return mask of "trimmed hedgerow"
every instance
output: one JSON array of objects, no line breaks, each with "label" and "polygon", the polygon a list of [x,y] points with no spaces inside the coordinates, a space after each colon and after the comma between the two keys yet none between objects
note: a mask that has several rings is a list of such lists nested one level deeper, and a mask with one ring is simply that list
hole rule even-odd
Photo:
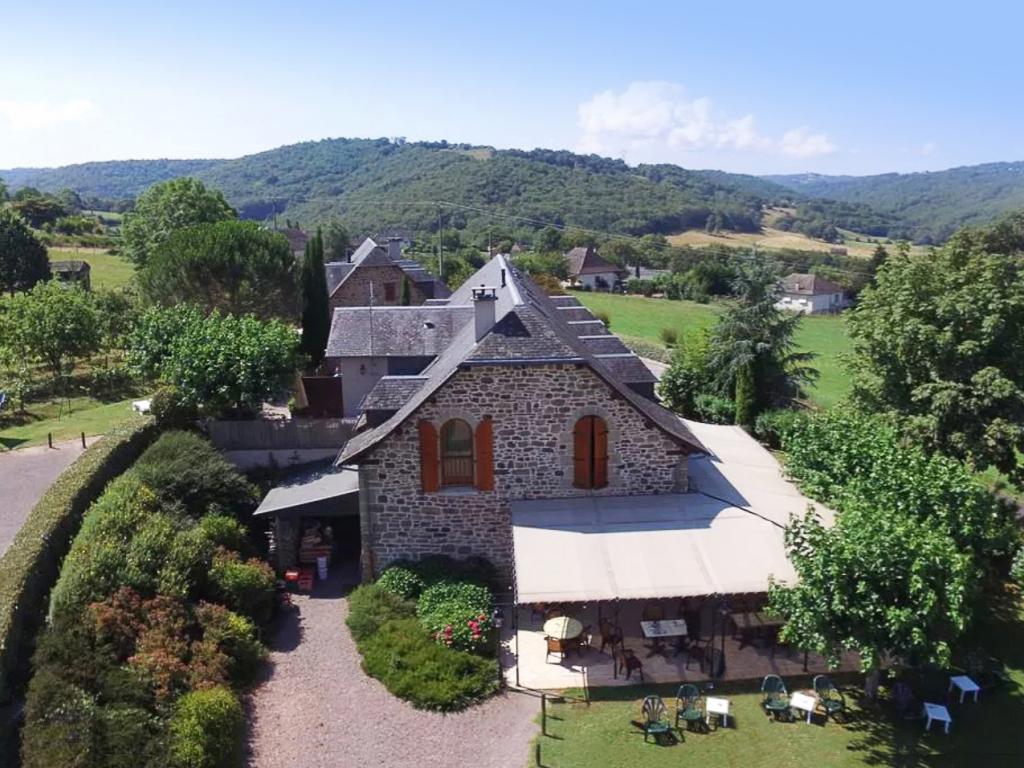
[{"label": "trimmed hedgerow", "polygon": [[267,563],[255,558],[243,562],[236,553],[222,549],[215,554],[209,574],[210,585],[213,596],[233,610],[250,618],[258,624],[266,624],[272,613],[276,578],[273,570]]},{"label": "trimmed hedgerow", "polygon": [[151,420],[140,418],[113,430],[83,453],[54,483],[31,511],[11,546],[0,561],[0,702],[4,702],[19,694],[27,678],[28,661],[35,638],[45,616],[46,598],[58,577],[60,565],[88,507],[102,492],[108,482],[125,471],[158,434],[158,428]]}]

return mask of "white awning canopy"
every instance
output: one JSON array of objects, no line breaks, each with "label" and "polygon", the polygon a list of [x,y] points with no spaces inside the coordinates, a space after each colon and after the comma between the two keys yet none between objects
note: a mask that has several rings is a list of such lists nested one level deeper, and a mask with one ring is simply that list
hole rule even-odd
[{"label": "white awning canopy", "polygon": [[[512,502],[517,601],[522,603],[661,598],[765,592],[771,580],[791,582],[796,576],[785,554],[783,527],[791,514],[801,514],[811,503],[786,481],[772,455],[738,428],[687,423],[715,456],[690,459],[691,493],[612,497],[598,496]],[[830,522],[831,512],[815,504],[821,515]]]},{"label": "white awning canopy", "polygon": [[358,492],[359,488],[358,473],[352,466],[336,470],[329,467],[300,473],[270,490],[253,514],[257,516],[264,515],[273,515],[281,517],[308,516],[344,516],[358,513]]}]

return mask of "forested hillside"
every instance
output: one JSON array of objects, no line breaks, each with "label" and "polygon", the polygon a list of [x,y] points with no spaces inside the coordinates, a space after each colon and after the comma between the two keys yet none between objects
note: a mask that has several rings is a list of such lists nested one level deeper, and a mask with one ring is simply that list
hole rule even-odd
[{"label": "forested hillside", "polygon": [[[898,222],[888,234],[907,237],[917,242],[932,243],[942,242],[962,225],[988,223],[1002,214],[1024,208],[1024,161],[969,166],[934,172],[864,176],[829,176],[814,174],[782,176],[768,176],[767,180],[786,186],[802,195],[851,203],[866,204],[882,215]],[[867,228],[849,227],[874,234],[882,234]]]}]

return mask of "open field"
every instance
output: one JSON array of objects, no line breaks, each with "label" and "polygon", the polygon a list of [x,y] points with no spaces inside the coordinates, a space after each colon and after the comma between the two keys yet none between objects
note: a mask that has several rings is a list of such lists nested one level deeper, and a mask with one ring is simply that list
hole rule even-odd
[{"label": "open field", "polygon": [[134,274],[134,266],[124,258],[110,253],[105,249],[81,248],[55,248],[48,248],[49,260],[83,260],[88,262],[91,268],[91,282],[93,288],[108,288],[113,289],[125,287],[131,280]]},{"label": "open field", "polygon": [[[672,328],[681,331],[711,328],[721,310],[720,305],[600,293],[576,292],[578,299],[593,311],[601,309],[610,315],[612,331],[627,338],[638,338],[663,347],[659,334],[662,328]],[[803,348],[819,355],[814,363],[821,375],[816,387],[810,390],[811,400],[820,407],[830,407],[849,392],[849,380],[841,365],[841,355],[851,350],[851,343],[841,317],[832,316],[804,317],[796,337]]]},{"label": "open field", "polygon": [[[670,243],[679,246],[705,247],[715,245],[731,247],[756,247],[766,250],[794,249],[798,250],[827,252],[838,245],[808,237],[800,233],[783,231],[766,225],[760,233],[721,232],[717,234],[711,234],[701,230],[691,230],[667,237]],[[869,258],[879,242],[884,242],[880,239],[841,230],[845,240],[840,246],[847,249],[848,255]],[[927,254],[928,248],[923,246],[911,246],[912,253]],[[891,254],[894,245],[885,245]],[[855,236],[861,240],[853,240]]]},{"label": "open field", "polygon": [[[615,768],[630,766],[770,766],[806,764],[829,768],[853,768],[863,766],[1007,766],[1024,764],[1024,731],[1018,726],[1024,719],[1024,621],[1017,592],[995,599],[994,615],[981,623],[974,635],[992,655],[1002,660],[1011,679],[1001,690],[982,693],[978,702],[956,703],[946,695],[948,673],[938,671],[912,678],[916,694],[923,700],[947,704],[954,722],[948,736],[936,724],[926,735],[923,721],[895,719],[887,700],[871,704],[861,704],[860,675],[841,685],[850,713],[848,720],[824,722],[819,712],[811,725],[799,719],[794,722],[772,722],[762,712],[755,682],[744,687],[717,685],[711,695],[726,695],[731,701],[733,716],[728,729],[684,733],[674,744],[644,743],[643,733],[632,724],[639,719],[643,695],[661,695],[674,718],[675,686],[640,686],[591,689],[590,702],[548,704],[547,736],[538,735],[542,765],[557,768],[565,766],[605,766]],[[786,679],[790,692],[809,687],[810,678]]]},{"label": "open field", "polygon": [[52,433],[55,442],[77,438],[83,432],[88,436],[104,434],[113,428],[135,417],[131,404],[131,399],[105,403],[94,398],[84,396],[71,398],[71,413],[67,414],[67,400],[60,402],[52,401],[26,404],[27,415],[14,412],[12,404],[8,404],[0,421],[0,451],[46,444],[48,433]]}]

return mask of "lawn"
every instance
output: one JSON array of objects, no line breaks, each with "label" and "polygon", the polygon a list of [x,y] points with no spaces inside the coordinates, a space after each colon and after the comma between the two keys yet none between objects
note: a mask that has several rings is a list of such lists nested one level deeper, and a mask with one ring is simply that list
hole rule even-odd
[{"label": "lawn", "polygon": [[[721,311],[721,305],[600,293],[576,292],[578,299],[593,311],[602,310],[610,315],[612,332],[621,335],[628,344],[629,338],[637,338],[664,347],[658,335],[663,328],[672,328],[682,332],[692,329],[710,329]],[[849,378],[842,367],[840,356],[851,349],[851,343],[841,318],[834,316],[804,317],[796,337],[801,347],[818,355],[814,363],[821,375],[817,385],[809,391],[812,401],[820,407],[830,407],[849,392]]]},{"label": "lawn", "polygon": [[[645,686],[592,689],[589,705],[581,701],[548,704],[547,736],[538,735],[542,765],[554,768],[585,766],[653,768],[684,765],[718,768],[754,766],[812,765],[818,768],[850,768],[857,766],[1007,766],[1024,763],[1024,646],[1024,622],[1018,596],[1001,600],[1003,615],[990,618],[978,628],[977,637],[984,637],[990,651],[1005,662],[1011,682],[1004,690],[982,693],[980,703],[948,704],[954,721],[948,737],[935,724],[931,733],[923,734],[923,722],[893,720],[886,699],[870,706],[861,706],[855,679],[841,685],[851,712],[848,721],[823,723],[819,714],[811,726],[803,722],[771,722],[760,710],[760,696],[748,685],[742,688],[721,685],[714,693],[729,696],[735,717],[729,728],[705,733],[684,733],[680,743],[660,745],[644,742],[642,732],[631,723],[639,719],[641,697],[652,692],[662,696],[672,711],[676,686]],[[920,697],[944,702],[946,675],[938,672],[916,691]],[[809,687],[810,679],[787,679],[789,691]]]},{"label": "lawn", "polygon": [[21,415],[5,407],[4,415],[0,420],[0,452],[16,448],[47,444],[47,433],[52,433],[55,442],[78,438],[83,431],[88,436],[104,434],[116,426],[133,418],[130,399],[113,402],[103,402],[90,397],[71,398],[71,413],[67,414],[67,400],[63,401],[63,410],[60,403],[50,401],[26,404],[27,415]]},{"label": "lawn", "polygon": [[48,248],[50,260],[83,260],[88,262],[91,268],[91,284],[93,288],[122,288],[130,282],[134,274],[134,266],[124,258],[113,254],[103,249],[79,248],[55,248]]}]

